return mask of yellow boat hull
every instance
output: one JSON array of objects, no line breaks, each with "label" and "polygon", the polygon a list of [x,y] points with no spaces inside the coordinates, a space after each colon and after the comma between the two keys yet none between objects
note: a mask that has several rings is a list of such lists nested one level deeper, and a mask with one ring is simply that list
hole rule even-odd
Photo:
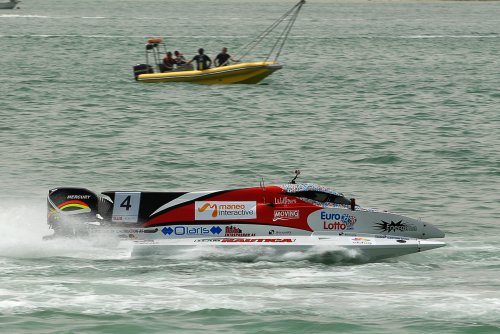
[{"label": "yellow boat hull", "polygon": [[185,71],[174,71],[159,73],[138,74],[137,81],[149,83],[164,82],[187,82],[201,84],[255,84],[261,81],[275,71],[283,67],[275,62],[254,62],[252,63],[241,63],[227,66],[217,67],[201,71],[197,70]]}]

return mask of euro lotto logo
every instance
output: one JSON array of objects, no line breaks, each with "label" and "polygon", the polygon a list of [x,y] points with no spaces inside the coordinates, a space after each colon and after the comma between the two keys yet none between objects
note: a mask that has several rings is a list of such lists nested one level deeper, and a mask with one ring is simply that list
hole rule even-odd
[{"label": "euro lotto logo", "polygon": [[237,202],[221,201],[195,201],[195,220],[223,220],[246,219],[254,219],[257,217],[256,210],[256,201],[241,201]]},{"label": "euro lotto logo", "polygon": [[323,230],[346,230],[352,229],[357,220],[358,219],[354,216],[347,214],[334,213],[330,212],[322,211],[320,214],[320,218],[323,222]]}]

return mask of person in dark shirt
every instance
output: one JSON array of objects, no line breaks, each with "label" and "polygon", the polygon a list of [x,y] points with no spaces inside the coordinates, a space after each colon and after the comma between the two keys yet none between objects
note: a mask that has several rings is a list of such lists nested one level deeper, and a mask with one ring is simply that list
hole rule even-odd
[{"label": "person in dark shirt", "polygon": [[172,71],[176,62],[174,58],[173,59],[172,54],[171,52],[167,52],[165,57],[163,59],[164,70],[167,71]]},{"label": "person in dark shirt", "polygon": [[177,65],[182,65],[186,64],[186,60],[184,56],[179,51],[175,51],[174,53],[175,57],[174,59],[175,59]]},{"label": "person in dark shirt", "polygon": [[230,60],[236,62],[238,61],[234,59],[227,53],[228,49],[225,47],[223,47],[221,51],[222,52],[218,54],[214,60],[214,63],[216,67],[228,65],[228,61]]},{"label": "person in dark shirt", "polygon": [[208,56],[204,54],[204,50],[205,49],[202,48],[198,49],[198,55],[194,56],[192,60],[191,60],[186,64],[190,64],[194,61],[196,61],[197,65],[197,70],[204,70],[209,69],[212,63],[212,60]]}]

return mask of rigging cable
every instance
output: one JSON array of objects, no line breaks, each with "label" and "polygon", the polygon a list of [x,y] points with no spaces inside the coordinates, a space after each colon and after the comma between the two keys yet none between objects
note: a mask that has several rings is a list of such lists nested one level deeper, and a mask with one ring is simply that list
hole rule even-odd
[{"label": "rigging cable", "polygon": [[280,35],[277,39],[273,47],[265,60],[266,61],[270,58],[274,51],[280,40],[282,40],[281,44],[278,49],[274,58],[275,63],[276,62],[281,53],[290,32],[298,16],[300,10],[302,6],[305,2],[305,0],[301,0],[296,6],[298,6],[297,8],[290,18],[290,19],[287,25]]},{"label": "rigging cable", "polygon": [[247,55],[266,37],[288,17],[291,15],[291,19],[290,20],[281,34],[278,38],[273,47],[271,51],[266,58],[266,62],[268,58],[269,59],[274,50],[279,43],[280,39],[283,39],[276,56],[274,60],[276,61],[279,56],[287,38],[290,31],[295,21],[302,6],[305,2],[305,0],[300,0],[300,1],[273,23],[254,39],[240,49],[239,52],[244,53],[236,59],[239,61]]}]

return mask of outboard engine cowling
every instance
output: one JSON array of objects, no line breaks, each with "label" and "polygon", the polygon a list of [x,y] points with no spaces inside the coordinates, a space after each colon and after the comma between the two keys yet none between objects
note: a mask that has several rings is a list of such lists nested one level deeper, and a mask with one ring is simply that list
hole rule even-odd
[{"label": "outboard engine cowling", "polygon": [[134,77],[136,81],[138,80],[138,76],[141,74],[154,73],[154,71],[152,66],[148,64],[138,64],[133,67],[134,75]]},{"label": "outboard engine cowling", "polygon": [[88,234],[88,223],[97,221],[98,205],[98,197],[95,193],[83,188],[56,188],[49,191],[47,199],[47,222],[50,228],[56,232],[53,234],[59,236],[74,237]]}]

